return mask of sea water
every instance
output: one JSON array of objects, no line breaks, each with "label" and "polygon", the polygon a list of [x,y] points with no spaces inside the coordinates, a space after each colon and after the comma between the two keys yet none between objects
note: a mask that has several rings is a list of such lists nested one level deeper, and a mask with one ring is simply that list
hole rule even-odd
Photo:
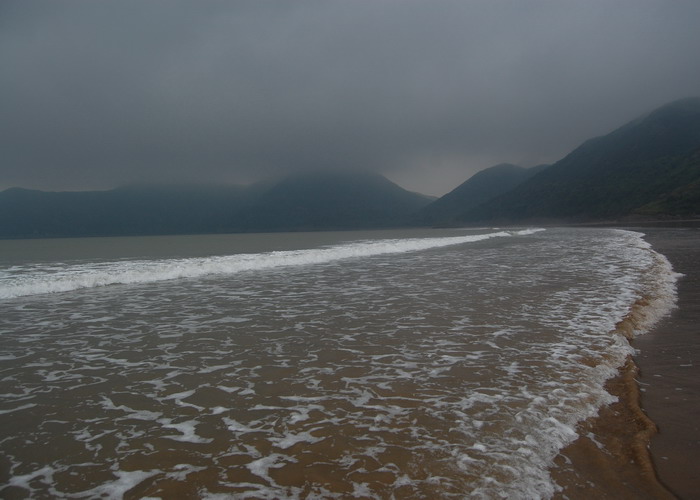
[{"label": "sea water", "polygon": [[676,279],[666,258],[654,252],[639,233],[609,229],[529,229],[436,230],[0,241],[0,486],[0,496],[22,498],[465,498],[547,498],[559,491],[549,472],[557,453],[577,437],[576,425],[615,399],[603,387],[633,350],[615,326],[643,303],[638,329],[643,331],[673,306]]}]

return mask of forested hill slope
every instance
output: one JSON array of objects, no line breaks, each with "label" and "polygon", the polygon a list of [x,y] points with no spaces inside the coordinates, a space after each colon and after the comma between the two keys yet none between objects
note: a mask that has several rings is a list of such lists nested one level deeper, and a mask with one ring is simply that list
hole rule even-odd
[{"label": "forested hill slope", "polygon": [[372,228],[407,225],[410,216],[431,202],[433,198],[407,191],[378,174],[351,172],[309,172],[246,187],[205,185],[193,186],[136,185],[105,191],[73,192],[48,192],[15,188],[0,192],[0,238],[99,236],[312,230]]},{"label": "forested hill slope", "polygon": [[542,165],[526,169],[512,164],[504,163],[483,170],[475,174],[452,191],[443,196],[420,211],[417,215],[418,221],[428,224],[450,224],[455,222],[460,215],[479,205],[513,189],[526,180],[547,167],[547,165]]},{"label": "forested hill slope", "polygon": [[463,222],[543,220],[594,220],[619,217],[638,213],[674,215],[700,213],[700,205],[692,203],[700,180],[698,153],[700,149],[700,98],[688,98],[668,104],[603,136],[588,140],[564,158],[506,193],[462,213],[457,219]]}]

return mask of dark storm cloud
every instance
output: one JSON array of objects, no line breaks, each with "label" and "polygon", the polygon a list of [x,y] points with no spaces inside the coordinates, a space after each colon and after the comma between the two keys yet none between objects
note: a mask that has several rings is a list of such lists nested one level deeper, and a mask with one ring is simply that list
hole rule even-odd
[{"label": "dark storm cloud", "polygon": [[3,1],[0,10],[0,188],[17,185],[47,189],[105,188],[140,180],[164,180],[245,182],[299,168],[364,168],[382,172],[408,188],[430,193],[444,192],[482,168],[504,161],[527,164],[556,160],[585,139],[602,133],[664,102],[700,93],[700,4],[695,1],[470,1],[328,0],[284,2],[268,1],[23,1]]}]

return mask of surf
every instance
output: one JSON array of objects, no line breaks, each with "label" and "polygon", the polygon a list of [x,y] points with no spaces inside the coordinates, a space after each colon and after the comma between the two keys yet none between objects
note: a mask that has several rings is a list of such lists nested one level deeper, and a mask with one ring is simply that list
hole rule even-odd
[{"label": "surf", "polygon": [[314,265],[349,259],[427,250],[434,248],[484,241],[488,239],[530,235],[545,229],[534,228],[511,231],[496,231],[483,234],[430,238],[387,239],[372,241],[359,241],[319,248],[238,254],[197,258],[115,261],[45,266],[35,265],[28,267],[18,266],[5,272],[0,279],[0,299],[8,299],[36,295],[66,292],[113,285],[145,284],[171,280],[198,278],[215,275],[232,275],[243,272],[261,271],[275,268]]}]

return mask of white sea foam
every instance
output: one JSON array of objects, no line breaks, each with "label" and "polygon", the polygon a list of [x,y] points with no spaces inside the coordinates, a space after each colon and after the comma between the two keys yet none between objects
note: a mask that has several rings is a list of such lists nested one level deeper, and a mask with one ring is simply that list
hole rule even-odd
[{"label": "white sea foam", "polygon": [[672,310],[676,307],[677,299],[677,281],[684,275],[674,271],[672,265],[665,256],[654,251],[649,243],[643,239],[643,234],[639,233],[627,232],[636,246],[646,251],[650,257],[649,271],[643,275],[645,290],[645,297],[649,303],[640,312],[641,316],[638,321],[636,334],[647,332]]},{"label": "white sea foam", "polygon": [[[198,498],[387,498],[398,496],[421,498],[551,498],[558,490],[548,472],[558,451],[576,438],[577,423],[596,414],[601,406],[615,400],[603,387],[631,351],[628,341],[611,332],[641,297],[650,301],[648,319],[639,323],[640,333],[673,305],[676,278],[666,260],[655,254],[637,233],[597,230],[550,229],[543,237],[531,238],[528,233],[502,242],[409,253],[388,252],[382,257],[242,276],[233,287],[226,275],[214,276],[194,292],[191,283],[168,282],[158,288],[134,287],[129,294],[68,294],[53,300],[29,300],[10,303],[3,340],[9,354],[0,360],[0,393],[11,394],[0,416],[19,430],[1,441],[13,483],[33,497],[87,496],[115,497],[141,482],[155,498],[180,482],[184,489],[196,482]],[[73,463],[64,456],[30,464],[16,451],[19,442],[39,458],[43,449],[59,449],[68,435]],[[88,391],[77,383],[99,375],[104,383]],[[302,252],[336,251],[354,245],[369,252],[367,242]],[[106,484],[84,483],[76,488],[77,478],[103,477]],[[286,485],[291,476],[305,482],[303,487]],[[41,418],[30,404],[46,409],[47,418]],[[128,464],[139,470],[115,473]],[[76,402],[66,413],[63,401]],[[226,318],[251,318],[243,323]]]},{"label": "white sea foam", "polygon": [[526,236],[544,229],[527,229],[516,231],[501,231],[483,234],[448,237],[374,240],[349,243],[330,247],[309,249],[199,258],[155,260],[136,260],[67,265],[33,266],[0,278],[0,300],[32,295],[63,292],[119,284],[140,284],[187,278],[197,278],[205,276],[234,274],[247,271],[256,271],[288,266],[316,265],[341,260],[418,251],[447,246],[481,241],[492,238],[516,236]]},{"label": "white sea foam", "polygon": [[30,403],[21,406],[9,409],[6,409],[0,410],[0,415],[10,413],[27,409],[32,408],[36,406],[36,404]]},{"label": "white sea foam", "polygon": [[222,419],[227,426],[228,430],[236,434],[243,434],[257,432],[261,429],[248,426],[240,423],[233,419],[226,417]]},{"label": "white sea foam", "polygon": [[264,479],[271,484],[276,484],[274,480],[270,476],[268,471],[272,468],[279,468],[285,466],[285,457],[288,461],[290,458],[280,454],[274,454],[258,459],[248,464],[247,466],[251,473]]},{"label": "white sea foam", "polygon": [[45,466],[28,474],[18,474],[10,477],[8,484],[20,488],[30,491],[33,491],[32,483],[40,481],[50,485],[53,481],[53,477],[56,471],[52,466]]},{"label": "white sea foam", "polygon": [[174,429],[182,433],[179,435],[169,435],[163,437],[177,441],[195,443],[209,443],[214,440],[210,438],[203,438],[196,433],[196,427],[199,423],[195,420],[176,423],[172,423],[170,419],[162,419],[157,422],[161,423],[164,428]]},{"label": "white sea foam", "polygon": [[309,432],[303,432],[298,434],[292,434],[286,435],[280,438],[275,438],[271,439],[271,442],[278,447],[284,449],[290,448],[296,444],[301,443],[309,443],[311,444],[319,442],[323,440],[323,438],[315,437]]},{"label": "white sea foam", "polygon": [[98,498],[119,499],[123,498],[126,492],[146,479],[162,472],[157,470],[145,471],[140,470],[134,471],[128,471],[118,470],[113,472],[117,479],[89,490],[79,492],[81,498]]}]

